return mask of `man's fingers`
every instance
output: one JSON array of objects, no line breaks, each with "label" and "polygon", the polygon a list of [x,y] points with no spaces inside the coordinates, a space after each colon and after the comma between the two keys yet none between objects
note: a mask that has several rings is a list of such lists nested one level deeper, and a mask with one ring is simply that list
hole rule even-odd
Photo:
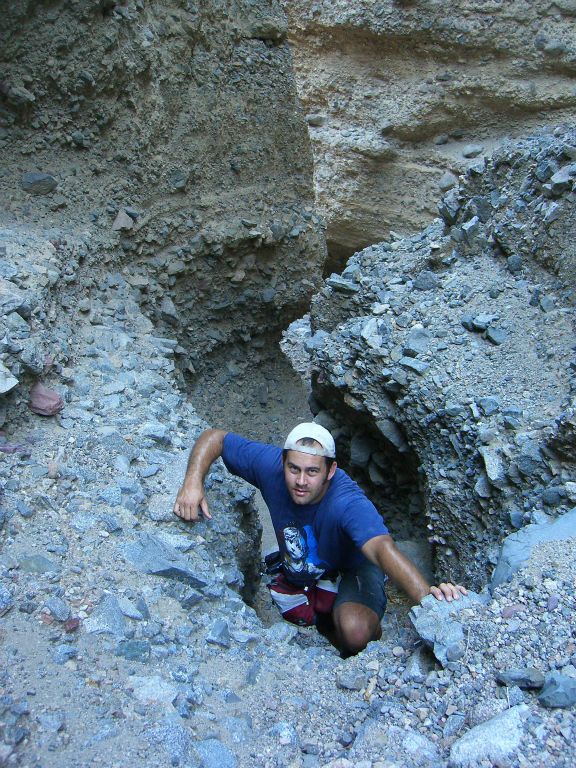
[{"label": "man's fingers", "polygon": [[450,602],[455,599],[460,599],[461,595],[467,595],[468,593],[467,589],[460,585],[455,585],[451,583],[441,583],[437,586],[432,586],[430,589],[431,594],[438,600],[446,600]]},{"label": "man's fingers", "polygon": [[200,503],[200,506],[202,513],[203,516],[208,519],[212,519],[212,517],[210,513],[208,508],[208,504],[206,498],[203,498]]},{"label": "man's fingers", "polygon": [[173,508],[173,513],[175,514],[185,521],[194,522],[199,521],[200,517],[204,517],[207,519],[211,519],[206,499],[203,498],[198,505],[180,501],[176,501]]}]

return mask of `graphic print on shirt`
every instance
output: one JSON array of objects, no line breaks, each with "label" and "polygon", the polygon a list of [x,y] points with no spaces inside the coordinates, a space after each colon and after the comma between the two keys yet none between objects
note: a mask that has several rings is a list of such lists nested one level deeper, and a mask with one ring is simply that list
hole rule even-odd
[{"label": "graphic print on shirt", "polygon": [[284,542],[284,572],[286,577],[295,584],[312,584],[323,575],[328,566],[319,558],[317,544],[311,525],[298,526],[294,523],[283,529],[282,534]]}]

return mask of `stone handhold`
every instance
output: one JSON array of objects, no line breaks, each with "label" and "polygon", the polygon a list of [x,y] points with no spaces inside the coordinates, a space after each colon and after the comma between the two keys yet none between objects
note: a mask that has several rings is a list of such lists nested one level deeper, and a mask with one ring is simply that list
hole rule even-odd
[{"label": "stone handhold", "polygon": [[45,416],[52,416],[62,411],[64,407],[64,400],[57,392],[46,387],[42,383],[37,383],[32,388],[30,392],[30,397],[28,406],[33,413]]},{"label": "stone handhold", "polygon": [[124,210],[120,210],[117,215],[112,225],[112,231],[128,231],[132,229],[134,225],[134,221]]},{"label": "stone handhold", "polygon": [[40,195],[44,195],[48,194],[56,189],[58,185],[56,178],[49,174],[38,172],[29,172],[23,174],[21,180],[21,185],[23,189],[31,194]]},{"label": "stone handhold", "polygon": [[450,602],[438,600],[431,595],[426,596],[420,603],[412,608],[409,615],[412,623],[420,636],[432,649],[437,660],[444,666],[451,661],[455,661],[464,655],[466,646],[463,628],[456,618],[456,614],[463,609],[475,604],[482,604],[488,601],[487,596],[469,591],[468,596],[463,596],[459,599]]},{"label": "stone handhold", "polygon": [[524,734],[524,719],[529,715],[529,706],[522,704],[511,708],[483,723],[472,728],[453,744],[450,753],[450,765],[454,768],[466,768],[477,765],[481,761],[487,760],[492,764],[500,764],[515,752],[520,745]]},{"label": "stone handhold", "polygon": [[543,689],[538,697],[539,702],[544,706],[551,708],[566,707],[570,707],[576,704],[576,679],[556,672],[552,672],[546,676]]}]

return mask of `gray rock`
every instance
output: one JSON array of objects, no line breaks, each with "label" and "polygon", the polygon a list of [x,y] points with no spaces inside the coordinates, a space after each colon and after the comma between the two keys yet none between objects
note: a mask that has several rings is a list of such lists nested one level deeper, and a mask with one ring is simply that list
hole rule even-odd
[{"label": "gray rock", "polygon": [[576,507],[551,523],[529,525],[505,538],[501,550],[498,562],[491,579],[491,585],[492,589],[510,580],[515,572],[519,570],[529,559],[533,548],[538,544],[549,541],[560,541],[571,538],[576,538]]},{"label": "gray rock", "polygon": [[357,293],[360,289],[358,285],[351,282],[334,273],[326,281],[327,285],[331,287],[335,292],[346,294],[352,294]]},{"label": "gray rock", "polygon": [[410,357],[415,357],[426,352],[429,346],[431,335],[424,327],[415,327],[410,332],[403,348],[403,354]]},{"label": "gray rock", "polygon": [[527,689],[540,688],[544,685],[545,677],[542,672],[532,667],[517,668],[502,670],[496,674],[496,680],[501,684],[508,686],[515,685],[522,689]]},{"label": "gray rock", "polygon": [[484,150],[483,145],[479,144],[468,144],[463,147],[462,152],[463,157],[468,158],[474,158],[479,156]]},{"label": "gray rock", "polygon": [[487,596],[470,591],[467,596],[463,596],[459,599],[449,602],[445,600],[439,601],[431,595],[426,596],[420,603],[412,608],[409,615],[412,623],[420,636],[432,649],[436,658],[443,666],[464,656],[466,646],[465,637],[462,625],[457,620],[457,613],[463,609],[476,604],[485,604],[488,600]]},{"label": "gray rock", "polygon": [[346,668],[339,671],[336,676],[336,681],[337,687],[342,689],[359,691],[366,687],[367,683],[367,677],[365,673],[361,672],[357,672],[350,669]]},{"label": "gray rock", "polygon": [[4,364],[0,361],[0,395],[4,394],[8,392],[18,385],[19,381]]},{"label": "gray rock", "polygon": [[74,658],[78,655],[78,648],[69,644],[61,644],[56,647],[52,658],[55,664],[61,665]]},{"label": "gray rock", "polygon": [[485,336],[487,340],[493,344],[498,346],[502,344],[506,341],[507,337],[506,331],[500,328],[490,327],[486,330]]},{"label": "gray rock", "polygon": [[402,453],[408,451],[408,444],[400,428],[397,423],[390,419],[383,419],[376,422],[376,426],[383,437]]},{"label": "gray rock", "polygon": [[12,594],[8,588],[4,585],[0,583],[0,616],[4,615],[12,608],[14,604],[14,600]]},{"label": "gray rock", "polygon": [[58,185],[56,178],[49,174],[38,172],[27,172],[22,175],[21,180],[21,185],[24,190],[32,194],[39,195],[43,195],[48,194],[56,189]]},{"label": "gray rock", "polygon": [[451,225],[455,223],[460,209],[460,204],[458,190],[456,189],[452,189],[444,196],[438,206],[438,209],[441,216],[448,225]]},{"label": "gray rock", "polygon": [[228,648],[230,647],[230,632],[228,624],[224,619],[219,619],[211,626],[206,638],[206,642]]},{"label": "gray rock", "polygon": [[277,643],[287,644],[298,635],[298,630],[294,625],[284,621],[280,621],[275,623],[270,627],[265,630],[265,634],[270,645],[274,645]]},{"label": "gray rock", "polygon": [[194,747],[196,752],[200,757],[202,761],[202,768],[236,768],[237,764],[236,757],[220,740],[211,738],[203,741],[195,742]]},{"label": "gray rock", "polygon": [[19,559],[19,565],[22,572],[29,573],[34,573],[38,574],[47,573],[58,573],[61,571],[61,567],[42,555],[25,555]]},{"label": "gray rock", "polygon": [[50,597],[45,603],[45,608],[47,608],[52,616],[57,620],[63,622],[69,618],[71,612],[69,607],[65,601],[58,597]]},{"label": "gray rock", "polygon": [[151,645],[148,641],[142,640],[121,640],[116,647],[114,652],[118,656],[123,657],[131,661],[136,661],[144,663],[149,662],[151,651]]},{"label": "gray rock", "polygon": [[436,289],[439,285],[439,280],[436,274],[428,270],[422,270],[417,276],[414,281],[414,288],[421,291],[427,291]]},{"label": "gray rock", "polygon": [[160,705],[170,709],[178,694],[177,687],[158,675],[147,676],[133,675],[130,679],[130,687],[132,688],[135,699],[145,705]]},{"label": "gray rock", "polygon": [[183,765],[195,768],[199,762],[194,752],[195,741],[189,729],[183,727],[177,719],[167,717],[151,728],[145,730],[145,737],[151,744],[160,746],[166,753],[172,765]]},{"label": "gray rock", "polygon": [[41,713],[37,718],[40,725],[46,732],[57,733],[65,729],[66,721],[66,713],[63,711],[52,711],[54,712]]},{"label": "gray rock", "polygon": [[402,677],[405,681],[421,683],[425,680],[427,675],[434,668],[435,664],[434,659],[429,650],[420,645],[408,658]]},{"label": "gray rock", "polygon": [[[253,735],[252,723],[250,716],[236,717],[231,716],[223,718],[222,722],[222,726],[230,741],[236,744],[240,744],[249,742]],[[236,697],[238,702],[241,700]]]},{"label": "gray rock", "polygon": [[420,733],[406,726],[402,728],[389,723],[368,719],[360,729],[356,739],[350,751],[350,757],[354,759],[363,757],[365,753],[371,754],[388,755],[393,759],[393,763],[407,767],[418,766],[425,768],[431,768],[439,764],[440,755],[435,744]]},{"label": "gray rock", "polygon": [[126,629],[126,623],[117,599],[112,595],[108,595],[103,597],[90,616],[84,620],[84,626],[87,632],[95,634],[110,634],[118,636],[124,636]]},{"label": "gray rock", "polygon": [[122,550],[128,560],[139,570],[143,572],[182,582],[196,588],[202,588],[208,586],[209,580],[199,573],[192,569],[190,561],[154,536],[147,534],[141,534],[136,542],[123,546]]},{"label": "gray rock", "polygon": [[576,704],[576,678],[561,674],[557,672],[552,672],[546,675],[543,689],[539,695],[538,700],[543,706],[551,708],[566,707],[570,707]]},{"label": "gray rock", "polygon": [[285,746],[299,746],[299,739],[298,734],[294,726],[287,722],[278,722],[269,730],[269,734],[277,739],[280,745]]},{"label": "gray rock", "polygon": [[478,449],[483,460],[487,477],[490,483],[497,488],[504,488],[507,482],[506,468],[502,459],[496,449],[486,446],[482,446]]},{"label": "gray rock", "polygon": [[372,454],[376,447],[373,440],[362,432],[361,432],[353,435],[353,436],[350,442],[350,460],[353,465],[362,467],[366,467]]},{"label": "gray rock", "polygon": [[411,370],[421,375],[425,373],[430,366],[430,364],[420,360],[414,358],[406,357],[401,357],[398,362],[402,366]]},{"label": "gray rock", "polygon": [[521,743],[524,732],[523,720],[529,715],[529,706],[522,704],[509,709],[486,722],[476,726],[470,730],[453,744],[450,753],[450,766],[454,768],[466,768],[477,765],[481,760],[488,760],[494,763],[500,762],[515,754]]},{"label": "gray rock", "polygon": [[476,401],[478,405],[484,414],[484,415],[488,416],[492,415],[497,412],[500,408],[500,400],[495,397],[482,397]]}]

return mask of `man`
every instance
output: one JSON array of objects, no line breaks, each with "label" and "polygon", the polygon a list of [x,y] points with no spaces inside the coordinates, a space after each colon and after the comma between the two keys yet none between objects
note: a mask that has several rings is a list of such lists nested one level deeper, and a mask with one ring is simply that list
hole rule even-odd
[{"label": "man", "polygon": [[328,431],[316,423],[304,423],[291,430],[282,449],[251,441],[219,429],[209,429],[202,433],[191,452],[184,481],[175,501],[174,513],[186,521],[196,522],[200,515],[211,518],[204,489],[204,480],[213,462],[221,456],[228,470],[259,488],[269,509],[282,556],[282,573],[269,589],[284,617],[297,623],[313,623],[326,633],[326,624],[333,622],[334,642],[344,655],[356,653],[381,636],[380,622],[386,606],[385,583],[388,576],[405,591],[412,602],[417,603],[428,594],[450,601],[468,593],[463,587],[447,583],[431,587],[416,567],[395,545],[381,516],[356,483],[337,466],[334,440]]}]

